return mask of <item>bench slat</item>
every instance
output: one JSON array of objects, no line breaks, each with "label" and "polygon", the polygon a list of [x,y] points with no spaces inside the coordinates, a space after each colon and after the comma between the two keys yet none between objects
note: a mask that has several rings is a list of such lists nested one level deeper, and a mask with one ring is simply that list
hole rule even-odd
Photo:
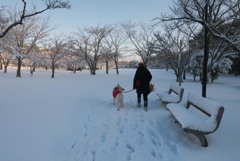
[{"label": "bench slat", "polygon": [[213,101],[206,98],[197,96],[193,94],[189,94],[188,97],[188,102],[196,107],[197,107],[203,111],[204,111],[210,115],[215,115],[215,116],[212,117],[216,117],[216,116],[217,113],[222,106],[219,104]]}]

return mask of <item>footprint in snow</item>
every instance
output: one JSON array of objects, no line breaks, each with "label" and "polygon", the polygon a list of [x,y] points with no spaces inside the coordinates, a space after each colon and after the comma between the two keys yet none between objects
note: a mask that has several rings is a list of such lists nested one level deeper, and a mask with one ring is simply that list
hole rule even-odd
[{"label": "footprint in snow", "polygon": [[111,148],[114,152],[117,148],[119,144],[119,143],[118,139],[119,141],[118,137],[117,137],[115,142]]},{"label": "footprint in snow", "polygon": [[177,146],[174,142],[170,141],[171,142],[167,142],[169,143],[167,144],[170,150],[176,155],[178,155],[178,150]]},{"label": "footprint in snow", "polygon": [[106,140],[106,133],[105,131],[101,137],[101,141],[103,144]]},{"label": "footprint in snow", "polygon": [[130,161],[131,159],[132,152],[133,154],[135,152],[135,148],[129,143],[125,146],[128,148],[129,152],[128,157],[127,155],[127,160]]},{"label": "footprint in snow", "polygon": [[138,144],[141,145],[145,142],[144,135],[144,133],[143,133],[139,131],[138,130],[137,136],[136,136]]}]

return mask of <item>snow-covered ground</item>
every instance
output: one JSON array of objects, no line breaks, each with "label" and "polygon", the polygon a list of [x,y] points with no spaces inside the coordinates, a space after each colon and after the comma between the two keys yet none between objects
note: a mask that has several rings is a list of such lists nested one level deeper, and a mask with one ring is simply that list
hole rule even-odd
[{"label": "snow-covered ground", "polygon": [[[205,148],[201,147],[199,141],[193,135],[184,133],[174,122],[173,118],[167,110],[162,106],[156,93],[161,93],[169,88],[170,83],[175,83],[175,77],[172,71],[158,70],[157,69],[151,70],[153,77],[152,83],[155,84],[155,91],[149,95],[149,108],[148,112],[136,107],[136,95],[135,91],[124,94],[124,98],[125,108],[118,111],[113,104],[112,95],[112,89],[118,82],[127,91],[132,89],[132,81],[135,69],[124,69],[120,70],[120,74],[116,75],[113,69],[107,76],[104,71],[97,71],[97,75],[93,76],[87,71],[80,72],[74,75],[73,73],[64,71],[56,71],[56,76],[53,80],[51,77],[51,71],[37,70],[31,78],[29,71],[23,71],[21,79],[15,77],[15,70],[10,69],[7,74],[0,73],[0,161],[180,161],[178,160],[187,161],[240,161],[239,149],[240,143],[240,129],[238,124],[240,120],[240,110],[239,106],[240,102],[240,88],[239,77],[229,76],[230,77],[222,76],[212,84],[209,84],[207,90],[207,97],[224,105],[225,110],[221,124],[218,130],[214,133],[207,136],[209,147]],[[187,94],[190,90],[193,94],[201,95],[201,84],[198,82],[193,82],[191,77],[182,84],[185,89],[184,97],[182,103],[186,102]]]}]

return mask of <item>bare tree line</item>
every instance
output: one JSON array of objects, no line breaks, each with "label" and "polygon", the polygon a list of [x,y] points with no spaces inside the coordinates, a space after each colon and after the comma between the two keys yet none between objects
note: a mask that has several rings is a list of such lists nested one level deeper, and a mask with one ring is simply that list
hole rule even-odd
[{"label": "bare tree line", "polygon": [[[239,0],[175,0],[174,5],[171,9],[172,13],[163,15],[155,19],[159,23],[170,22],[173,26],[173,30],[176,29],[183,31],[182,29],[186,26],[191,27],[193,24],[199,27],[198,34],[203,31],[205,35],[201,37],[204,38],[204,45],[200,48],[204,49],[204,54],[199,56],[201,61],[202,56],[202,66],[201,64],[202,71],[200,75],[202,83],[202,96],[206,98],[206,93],[207,83],[210,77],[211,81],[217,78],[219,73],[227,70],[221,68],[231,68],[231,60],[228,59],[224,53],[229,53],[226,55],[229,56],[232,54],[239,56],[239,24],[240,8],[240,4]],[[190,31],[196,32],[191,29]]]},{"label": "bare tree line", "polygon": [[[209,45],[209,50],[207,56],[209,56],[209,59],[206,65],[207,65],[208,79],[214,80],[214,77],[218,75],[218,72],[224,72],[224,71],[219,64],[222,62],[225,62],[226,68],[230,68],[231,63],[227,57],[235,56],[239,56],[239,30],[240,2],[236,0],[175,0],[174,4],[171,8],[171,13],[167,14],[163,14],[155,19],[156,25],[163,25],[165,29],[165,33],[156,35],[159,43],[163,45],[160,48],[160,51],[164,46],[172,44],[171,39],[178,39],[178,34],[173,35],[172,33],[177,32],[175,31],[185,34],[181,37],[183,40],[186,35],[187,39],[180,41],[183,43],[188,43],[188,47],[185,53],[189,52],[189,58],[193,57],[197,50],[203,53],[204,46],[204,29],[208,32],[207,37],[207,45]],[[172,54],[172,50],[173,46],[167,48],[168,56]],[[166,34],[171,37],[166,40],[164,34]],[[191,63],[187,62],[189,69]],[[188,70],[194,70],[193,66]],[[202,71],[199,74],[200,78],[202,75]],[[180,47],[176,47],[180,52]],[[174,68],[174,64],[170,66]],[[202,68],[203,68],[202,63],[200,63]],[[180,67],[183,68],[188,68],[184,67]],[[180,44],[179,42],[176,44]],[[177,51],[175,48],[175,52]]]},{"label": "bare tree line", "polygon": [[38,18],[36,16],[48,10],[60,9],[62,8],[69,9],[70,7],[69,1],[57,0],[43,0],[44,8],[37,10],[35,5],[32,6],[33,10],[30,12],[29,6],[25,0],[21,0],[22,4],[22,8],[19,10],[9,11],[2,5],[0,12],[1,12],[0,21],[0,29],[1,52],[4,54],[0,56],[3,60],[4,66],[4,73],[8,72],[7,71],[7,65],[9,64],[12,57],[9,55],[14,55],[17,61],[17,77],[21,77],[21,69],[22,61],[26,58],[30,58],[37,49],[36,47],[38,42],[46,37],[49,31],[48,23],[47,21],[40,24],[41,25],[37,24]]},{"label": "bare tree line", "polygon": [[[28,62],[30,67],[37,66],[35,65],[50,67],[52,70],[52,78],[54,78],[54,73],[56,66],[67,66],[75,71],[77,68],[81,68],[85,63],[90,69],[90,74],[95,76],[98,63],[103,61],[106,62],[106,67],[108,68],[108,61],[114,62],[116,69],[116,73],[119,74],[118,65],[120,59],[129,51],[128,44],[129,43],[128,39],[131,34],[127,35],[125,31],[126,27],[124,28],[119,24],[90,27],[86,28],[77,28],[77,31],[68,35],[60,35],[52,37],[49,35],[52,29],[49,25],[47,20],[42,21],[39,17],[32,17],[24,20],[24,24],[17,26],[11,30],[1,39],[2,45],[2,52],[1,57],[5,67],[5,74],[7,71],[7,65],[9,64],[10,60],[6,55],[11,55],[11,59],[17,61],[17,77],[21,77],[21,67],[23,62]],[[143,61],[148,60],[151,55],[147,55],[143,52],[139,52],[144,49],[136,48],[137,53],[142,57]],[[138,39],[144,45],[148,43],[148,39],[145,39],[144,36]],[[148,27],[141,27],[147,33]],[[135,53],[134,49],[131,53]]]},{"label": "bare tree line", "polygon": [[[60,35],[50,39],[49,35],[52,30],[48,25],[47,21],[40,21],[40,19],[34,16],[27,16],[20,26],[13,27],[4,34],[5,30],[1,39],[1,56],[6,70],[9,59],[18,60],[19,67],[24,59],[30,60],[30,64],[45,66],[52,68],[52,78],[54,78],[54,70],[57,65],[63,64],[75,72],[77,68],[81,68],[85,63],[90,69],[90,74],[95,75],[98,63],[103,62],[106,64],[106,73],[108,73],[108,68],[109,62],[114,62],[116,69],[116,73],[119,74],[118,67],[119,60],[129,53],[138,55],[146,66],[150,65],[158,65],[162,64],[173,69],[176,76],[176,80],[180,82],[185,78],[185,73],[189,72],[193,74],[194,80],[198,75],[201,79],[202,72],[197,72],[196,68],[202,68],[202,63],[201,54],[196,58],[196,54],[202,53],[204,47],[203,34],[203,26],[209,31],[209,43],[210,47],[209,54],[210,58],[208,67],[209,77],[213,81],[217,72],[227,72],[231,63],[226,58],[239,52],[239,15],[239,0],[175,0],[174,4],[171,8],[171,13],[160,16],[154,19],[154,25],[141,23],[137,24],[130,21],[122,22],[118,24],[114,24],[83,28],[77,28],[76,32],[66,36]],[[204,9],[208,7],[208,22],[204,16]],[[220,63],[225,63],[228,62],[226,69],[220,69]],[[65,6],[55,8],[68,8],[68,3],[63,3]],[[197,59],[200,61],[199,66],[193,63]],[[22,31],[21,34],[16,32],[16,36],[14,36],[14,31]],[[0,25],[5,24],[2,17]],[[16,76],[21,76],[18,71]],[[53,1],[57,3],[62,1]]]}]

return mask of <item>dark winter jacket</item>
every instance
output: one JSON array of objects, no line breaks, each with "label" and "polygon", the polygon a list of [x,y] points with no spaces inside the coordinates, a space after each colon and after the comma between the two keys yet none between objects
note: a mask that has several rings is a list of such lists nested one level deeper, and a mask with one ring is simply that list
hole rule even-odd
[{"label": "dark winter jacket", "polygon": [[136,92],[139,93],[145,93],[149,94],[150,92],[150,87],[149,89],[150,82],[152,78],[152,76],[150,72],[145,66],[140,66],[142,67],[138,67],[135,74],[133,82],[133,89],[136,89]]}]

